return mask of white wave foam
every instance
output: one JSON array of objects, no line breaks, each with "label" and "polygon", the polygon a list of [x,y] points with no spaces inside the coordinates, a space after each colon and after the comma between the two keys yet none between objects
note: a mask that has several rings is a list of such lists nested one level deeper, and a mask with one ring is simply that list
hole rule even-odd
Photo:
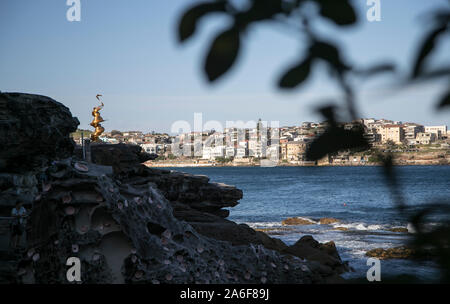
[{"label": "white wave foam", "polygon": [[355,223],[346,223],[348,224],[340,223],[333,223],[332,225],[334,228],[341,227],[349,229],[359,230],[363,231],[367,231],[380,230],[384,228],[382,225],[372,224],[374,225],[370,225],[363,223],[357,222]]}]

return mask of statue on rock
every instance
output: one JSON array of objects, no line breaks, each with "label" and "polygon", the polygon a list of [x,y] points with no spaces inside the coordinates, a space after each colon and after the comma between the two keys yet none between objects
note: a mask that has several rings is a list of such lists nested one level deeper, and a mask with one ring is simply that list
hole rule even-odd
[{"label": "statue on rock", "polygon": [[105,130],[101,125],[100,123],[104,121],[100,114],[100,110],[102,109],[104,105],[103,102],[101,102],[99,97],[103,95],[97,94],[96,97],[101,103],[101,105],[93,108],[92,115],[94,118],[90,125],[95,128],[95,132],[91,134],[91,139],[94,143],[95,142],[99,141],[99,137]]}]

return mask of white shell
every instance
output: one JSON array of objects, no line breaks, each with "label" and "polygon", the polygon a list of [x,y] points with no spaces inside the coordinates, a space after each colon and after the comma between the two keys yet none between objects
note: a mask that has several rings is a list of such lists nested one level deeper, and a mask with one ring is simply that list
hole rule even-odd
[{"label": "white shell", "polygon": [[72,196],[71,198],[70,194],[63,196],[62,199],[63,203],[66,204],[71,202],[72,200]]},{"label": "white shell", "polygon": [[35,261],[36,262],[37,261],[41,258],[40,257],[39,253],[35,253],[37,254],[34,254],[32,258],[34,262]]},{"label": "white shell", "polygon": [[137,256],[136,255],[132,255],[131,259],[132,263],[136,263],[137,259]]},{"label": "white shell", "polygon": [[51,188],[51,184],[49,182],[48,184],[44,184],[43,186],[43,190],[44,192],[48,192]]},{"label": "white shell", "polygon": [[82,163],[78,162],[76,162],[74,166],[76,170],[77,169],[79,171],[84,172],[88,172],[89,170],[88,166]]},{"label": "white shell", "polygon": [[33,255],[34,255],[35,251],[33,248],[32,248],[28,250],[27,255],[30,259]]},{"label": "white shell", "polygon": [[135,273],[135,277],[138,279],[142,278],[144,274],[143,271],[139,270]]},{"label": "white shell", "polygon": [[168,239],[171,239],[172,233],[171,234],[170,230],[165,230],[162,234],[162,236]]},{"label": "white shell", "polygon": [[20,268],[17,273],[18,276],[21,276],[26,274],[27,272],[27,270],[23,268]]},{"label": "white shell", "polygon": [[66,215],[71,215],[75,214],[75,210],[76,211],[74,207],[72,206],[68,206],[70,207],[66,207],[65,210]]},{"label": "white shell", "polygon": [[77,253],[79,250],[79,246],[77,244],[73,244],[72,247],[72,252]]}]

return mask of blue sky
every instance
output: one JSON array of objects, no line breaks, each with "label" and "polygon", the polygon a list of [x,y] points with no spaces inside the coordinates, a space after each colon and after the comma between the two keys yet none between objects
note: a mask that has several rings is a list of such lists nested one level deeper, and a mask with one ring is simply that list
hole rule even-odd
[{"label": "blue sky", "polygon": [[[301,41],[295,39],[291,33],[278,26],[263,25],[248,32],[238,64],[224,77],[213,85],[209,84],[201,70],[205,53],[212,37],[227,24],[227,20],[221,17],[204,19],[196,36],[185,45],[178,45],[176,38],[176,26],[181,13],[194,0],[132,0],[81,0],[81,22],[68,22],[66,18],[67,5],[65,0],[56,1],[2,0],[0,4],[0,90],[26,92],[49,96],[65,104],[81,122],[80,128],[89,128],[91,108],[96,105],[95,94],[102,94],[105,105],[102,115],[107,121],[104,125],[106,129],[157,131],[169,131],[172,123],[178,120],[193,121],[194,112],[203,112],[203,121],[216,120],[224,123],[228,120],[277,120],[282,125],[295,125],[302,121],[321,120],[314,110],[323,99],[339,96],[339,91],[323,69],[318,69],[306,87],[291,92],[281,91],[276,88],[277,79],[289,65],[297,60],[302,48]],[[392,59],[400,64],[400,73],[405,72],[408,64],[414,56],[413,50],[427,25],[423,14],[434,8],[447,4],[447,0],[381,0],[381,22],[368,22],[364,17],[358,27],[337,31],[330,23],[317,24],[322,37],[344,42],[347,57],[364,66],[385,60]],[[438,83],[416,86],[399,91],[394,90],[396,80],[390,76],[381,76],[371,81],[357,84],[360,116],[419,122],[425,124],[450,124],[448,112],[436,113],[434,103],[444,84]],[[450,44],[440,47],[438,65],[450,52]],[[365,0],[354,0],[363,17],[367,9]]]}]

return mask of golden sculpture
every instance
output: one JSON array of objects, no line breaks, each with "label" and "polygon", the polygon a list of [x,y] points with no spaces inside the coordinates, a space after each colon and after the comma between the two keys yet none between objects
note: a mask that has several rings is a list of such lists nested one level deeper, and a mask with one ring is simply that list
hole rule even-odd
[{"label": "golden sculpture", "polygon": [[101,103],[101,105],[93,108],[92,115],[94,118],[90,125],[95,128],[95,132],[91,134],[91,140],[94,142],[99,141],[99,136],[106,130],[99,124],[105,120],[100,116],[100,111],[103,107],[104,106],[103,102],[101,102],[99,97],[103,95],[97,94],[96,97]]}]

